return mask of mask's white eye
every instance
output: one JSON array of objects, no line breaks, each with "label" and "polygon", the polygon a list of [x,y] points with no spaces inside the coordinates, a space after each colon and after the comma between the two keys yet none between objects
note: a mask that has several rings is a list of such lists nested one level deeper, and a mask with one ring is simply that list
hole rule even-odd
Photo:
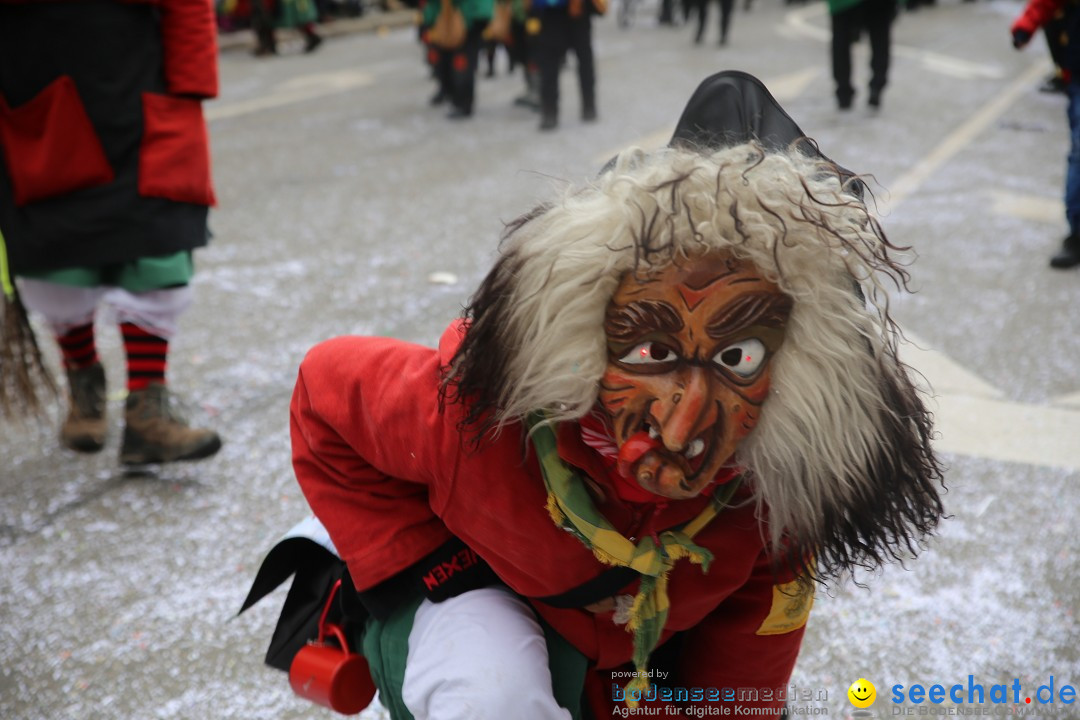
[{"label": "mask's white eye", "polygon": [[742,377],[749,377],[755,374],[764,362],[766,355],[766,349],[764,344],[756,338],[748,338],[725,348],[714,356],[713,361]]},{"label": "mask's white eye", "polygon": [[619,358],[619,362],[628,365],[639,365],[666,363],[676,360],[675,353],[667,347],[658,343],[649,341],[638,344]]}]

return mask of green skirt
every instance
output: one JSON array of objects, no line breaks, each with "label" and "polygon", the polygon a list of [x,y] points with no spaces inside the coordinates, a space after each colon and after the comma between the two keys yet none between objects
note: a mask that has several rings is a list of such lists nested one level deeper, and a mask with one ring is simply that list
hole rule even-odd
[{"label": "green skirt", "polygon": [[78,267],[32,273],[20,273],[22,277],[76,287],[119,287],[132,292],[143,292],[187,285],[195,273],[191,251],[181,251],[170,255],[140,258],[133,261],[92,268]]}]

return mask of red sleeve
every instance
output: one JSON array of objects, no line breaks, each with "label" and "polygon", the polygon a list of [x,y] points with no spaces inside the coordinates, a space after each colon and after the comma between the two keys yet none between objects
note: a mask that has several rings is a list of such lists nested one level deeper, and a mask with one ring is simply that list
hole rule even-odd
[{"label": "red sleeve", "polygon": [[731,595],[697,626],[685,633],[675,685],[721,692],[720,703],[707,701],[700,704],[779,709],[784,706],[788,682],[798,654],[812,600],[813,587],[784,582],[786,577],[777,578],[766,555],[762,552],[748,581]]},{"label": "red sleeve", "polygon": [[1041,27],[1051,20],[1060,12],[1064,5],[1063,0],[1029,0],[1024,10],[1011,26],[1011,31],[1021,30],[1033,34],[1038,31]]},{"label": "red sleeve", "polygon": [[214,12],[211,0],[159,0],[162,17],[161,26],[166,84],[169,94],[212,98],[218,95],[217,39]]},{"label": "red sleeve", "polygon": [[318,344],[302,362],[291,406],[291,432],[295,475],[314,513],[322,521],[342,557],[346,561],[358,590],[368,589],[410,565],[445,542],[451,536],[432,508],[432,494],[440,487],[449,492],[460,448],[456,432],[442,432],[446,424],[438,404],[439,360],[434,350],[387,339],[347,337]]}]

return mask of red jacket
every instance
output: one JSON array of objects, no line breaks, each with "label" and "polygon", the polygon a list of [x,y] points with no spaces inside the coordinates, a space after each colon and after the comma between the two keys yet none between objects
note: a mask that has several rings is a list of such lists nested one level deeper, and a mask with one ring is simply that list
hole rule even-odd
[{"label": "red jacket", "polygon": [[1015,36],[1018,30],[1026,33],[1029,38],[1042,28],[1048,28],[1048,41],[1055,46],[1054,60],[1060,65],[1064,81],[1070,82],[1080,74],[1080,43],[1072,41],[1080,32],[1080,5],[1074,0],[1029,0],[1020,16],[1015,19],[1010,31]]},{"label": "red jacket", "polygon": [[1047,23],[1051,20],[1060,15],[1066,4],[1065,0],[1029,0],[1022,13],[1013,23],[1011,31],[1021,30],[1033,35]]},{"label": "red jacket", "polygon": [[[457,428],[462,408],[449,404],[440,410],[438,392],[440,372],[460,342],[460,326],[454,324],[444,335],[437,350],[388,339],[343,337],[316,346],[302,363],[290,411],[294,469],[303,491],[348,566],[359,591],[366,590],[406,568],[443,543],[452,532],[485,559],[509,587],[530,599],[560,594],[593,578],[606,569],[580,541],[554,525],[545,509],[546,489],[533,454],[523,461],[519,428],[511,426],[476,452],[463,447]],[[694,538],[716,555],[709,573],[681,560],[670,574],[671,607],[664,635],[686,630],[679,668],[670,681],[677,687],[726,688],[785,688],[802,640],[804,615],[793,620],[778,620],[794,601],[774,591],[776,583],[752,504],[745,504],[725,511]],[[597,507],[627,537],[669,528],[697,516],[708,498],[672,502],[648,519],[648,512],[618,501],[600,456],[582,442],[578,425],[569,422],[558,427],[559,456],[600,484],[609,499]],[[595,614],[583,609],[557,609],[533,599],[536,612],[602,669],[619,666],[631,660],[632,634],[612,622],[612,613]],[[758,701],[743,705],[775,707],[783,703]]]}]

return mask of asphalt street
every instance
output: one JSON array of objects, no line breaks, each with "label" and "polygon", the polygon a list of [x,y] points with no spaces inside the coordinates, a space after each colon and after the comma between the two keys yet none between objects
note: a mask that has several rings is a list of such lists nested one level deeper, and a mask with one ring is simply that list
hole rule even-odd
[{"label": "asphalt street", "polygon": [[[1023,6],[1015,0],[945,1],[902,15],[895,26],[893,68],[880,112],[865,107],[868,59],[865,41],[856,48],[856,108],[844,114],[836,110],[828,61],[828,18],[823,4],[738,3],[727,47],[718,47],[715,26],[696,47],[691,26],[658,27],[654,0],[641,0],[628,29],[606,16],[595,24],[600,122],[582,124],[572,59],[563,80],[559,131],[540,134],[536,114],[512,104],[524,85],[500,53],[495,78],[479,78],[475,117],[455,124],[427,102],[434,92],[413,27],[335,34],[312,56],[287,39],[278,58],[258,60],[233,43],[221,53],[222,95],[207,106],[219,205],[211,214],[213,244],[197,254],[196,301],[172,347],[169,378],[195,420],[219,429],[226,445],[214,460],[130,476],[117,465],[124,366],[116,329],[99,317],[100,349],[109,371],[112,426],[106,451],[88,458],[56,447],[58,411],[43,421],[0,427],[0,718],[18,720],[293,719],[336,717],[292,696],[285,675],[261,664],[284,594],[280,591],[237,619],[236,614],[265,552],[309,511],[291,472],[287,418],[297,365],[311,345],[338,334],[378,334],[432,345],[492,264],[501,227],[566,183],[586,180],[620,149],[664,145],[687,99],[702,78],[726,68],[760,76],[827,156],[871,179],[872,195],[890,240],[910,247],[911,294],[897,293],[891,307],[911,340],[906,357],[924,375],[936,414],[951,517],[916,559],[819,594],[792,683],[820,698],[799,705],[848,718],[847,686],[862,677],[878,686],[874,717],[894,716],[893,685],[1020,682],[1027,697],[1049,682],[1080,686],[1080,272],[1052,271],[1046,263],[1067,230],[1060,199],[1068,141],[1064,97],[1037,91],[1051,64],[1041,38],[1022,53],[1012,49],[1007,27]],[[1053,718],[1080,719],[1080,705],[1057,705]]]}]

